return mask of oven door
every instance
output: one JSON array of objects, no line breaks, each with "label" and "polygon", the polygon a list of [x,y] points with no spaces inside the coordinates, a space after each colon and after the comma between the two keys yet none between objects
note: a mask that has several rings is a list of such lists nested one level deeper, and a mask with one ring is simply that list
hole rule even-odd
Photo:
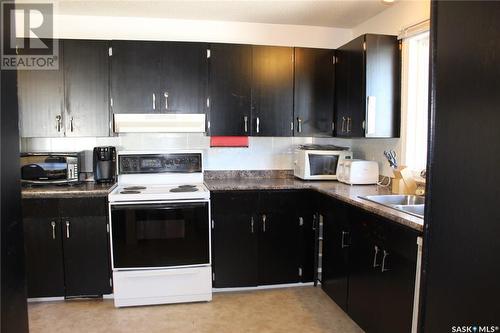
[{"label": "oven door", "polygon": [[209,201],[196,202],[140,203],[114,204],[110,205],[112,262],[114,269],[141,269],[179,266],[202,265],[210,264]]}]

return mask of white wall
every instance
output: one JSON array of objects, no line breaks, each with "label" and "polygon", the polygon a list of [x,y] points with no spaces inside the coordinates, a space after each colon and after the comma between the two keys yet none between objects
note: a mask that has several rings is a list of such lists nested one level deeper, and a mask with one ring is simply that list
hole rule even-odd
[{"label": "white wall", "polygon": [[116,39],[143,40],[220,42],[234,43],[327,48],[335,48],[342,45],[351,39],[352,33],[350,29],[294,25],[215,21],[124,17],[88,16],[62,15],[54,15],[54,34],[56,38]]}]

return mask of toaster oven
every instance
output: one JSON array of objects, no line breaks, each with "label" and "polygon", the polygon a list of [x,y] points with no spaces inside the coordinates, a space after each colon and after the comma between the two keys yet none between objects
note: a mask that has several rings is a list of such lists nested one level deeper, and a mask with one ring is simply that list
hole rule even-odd
[{"label": "toaster oven", "polygon": [[20,160],[21,164],[21,182],[25,184],[67,184],[74,183],[79,181],[79,160],[78,153],[23,153]]},{"label": "toaster oven", "polygon": [[294,175],[299,178],[306,180],[336,180],[338,176],[339,164],[342,161],[348,159],[352,159],[352,152],[348,150],[348,148],[329,145],[302,145],[295,150],[294,167]]}]

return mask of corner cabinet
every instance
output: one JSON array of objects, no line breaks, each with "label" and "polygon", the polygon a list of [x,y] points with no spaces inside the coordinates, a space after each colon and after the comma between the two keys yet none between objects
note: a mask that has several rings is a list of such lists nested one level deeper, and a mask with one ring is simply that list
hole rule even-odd
[{"label": "corner cabinet", "polygon": [[400,127],[400,109],[401,71],[401,56],[400,43],[395,36],[367,34],[355,39],[338,49],[336,53],[336,79],[335,94],[336,98],[335,135],[339,137],[361,137],[384,138],[399,137]]},{"label": "corner cabinet", "polygon": [[20,137],[52,137],[75,136],[108,136],[110,132],[109,97],[109,78],[108,41],[66,40],[59,40],[60,49],[59,70],[19,70],[18,75],[18,94],[20,121]]},{"label": "corner cabinet", "polygon": [[334,111],[335,91],[334,87],[335,83],[335,50],[327,49],[303,48],[296,47],[294,50],[294,66],[295,70],[294,81],[294,123],[293,127],[295,136],[333,137],[334,128]]},{"label": "corner cabinet", "polygon": [[106,211],[106,200],[102,198],[73,199],[23,199],[23,213],[28,297],[32,298],[45,297],[62,297],[101,296],[112,292],[108,234],[108,225]]},{"label": "corner cabinet", "polygon": [[[212,192],[212,241],[213,267],[214,279],[213,284],[215,288],[238,287],[249,287],[253,286],[303,282],[312,282],[314,259],[314,251],[313,214],[312,210],[298,209],[302,202],[308,208],[309,194],[297,191],[225,191],[223,192]],[[298,207],[292,210],[288,207]]]}]

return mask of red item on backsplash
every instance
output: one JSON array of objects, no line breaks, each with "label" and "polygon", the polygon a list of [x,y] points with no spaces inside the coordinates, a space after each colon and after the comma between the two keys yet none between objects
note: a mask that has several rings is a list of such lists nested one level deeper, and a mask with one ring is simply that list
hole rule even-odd
[{"label": "red item on backsplash", "polygon": [[210,139],[210,147],[248,147],[248,137],[246,136],[212,136]]}]

